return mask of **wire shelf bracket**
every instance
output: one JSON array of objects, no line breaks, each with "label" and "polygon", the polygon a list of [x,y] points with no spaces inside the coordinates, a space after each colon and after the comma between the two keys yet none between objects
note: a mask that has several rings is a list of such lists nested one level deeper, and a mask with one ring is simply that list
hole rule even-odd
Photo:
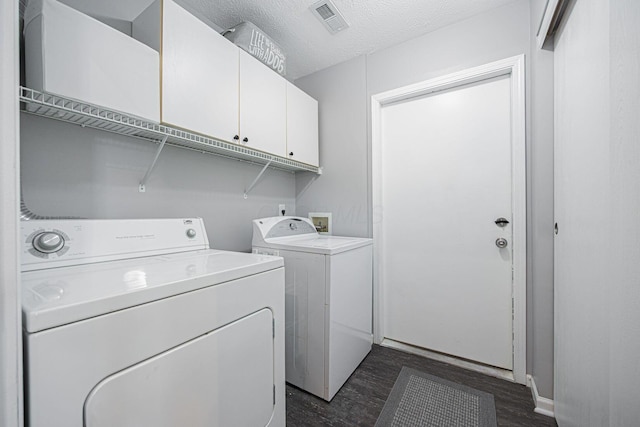
[{"label": "wire shelf bracket", "polygon": [[146,192],[146,184],[151,174],[164,147],[168,139],[168,136],[165,136],[161,141],[156,151],[156,153],[152,162],[149,166],[144,176],[140,182],[139,187],[139,192]]},{"label": "wire shelf bracket", "polygon": [[266,170],[271,164],[273,160],[270,160],[267,164],[266,163],[260,172],[254,180],[248,187],[244,192],[244,199],[248,199],[248,194],[255,186]]}]

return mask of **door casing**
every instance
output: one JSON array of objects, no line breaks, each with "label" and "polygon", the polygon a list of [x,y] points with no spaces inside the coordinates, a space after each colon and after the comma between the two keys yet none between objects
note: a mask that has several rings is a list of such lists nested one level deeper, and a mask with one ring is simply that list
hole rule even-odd
[{"label": "door casing", "polygon": [[382,134],[381,129],[382,109],[389,104],[505,75],[510,76],[511,90],[512,192],[513,235],[512,239],[513,255],[513,379],[520,384],[526,384],[526,131],[525,108],[525,59],[523,54],[498,61],[373,95],[371,98],[372,176],[373,232],[374,242],[374,342],[380,344],[384,336],[383,323],[383,298],[381,278],[383,266],[381,262],[381,248],[384,244],[381,221],[376,220],[382,201]]}]

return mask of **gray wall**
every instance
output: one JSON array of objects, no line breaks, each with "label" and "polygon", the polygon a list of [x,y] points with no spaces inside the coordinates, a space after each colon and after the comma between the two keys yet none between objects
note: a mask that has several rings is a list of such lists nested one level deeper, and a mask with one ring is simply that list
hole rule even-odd
[{"label": "gray wall", "polygon": [[309,174],[299,174],[296,178],[296,207],[298,214],[305,216],[310,212],[332,212],[333,234],[366,237],[370,235],[370,221],[368,215],[370,174],[368,165],[369,151],[367,142],[368,122],[366,87],[366,57],[360,57],[332,67],[296,82],[304,90],[319,101],[319,112],[320,164],[323,168],[323,175],[315,179]]},{"label": "gray wall", "polygon": [[[528,274],[527,371],[535,376],[540,394],[545,397],[553,397],[553,331],[551,321],[553,317],[552,294],[552,242],[551,238],[553,205],[552,175],[553,143],[550,132],[553,128],[553,116],[543,109],[552,109],[552,93],[546,89],[530,91],[532,79],[538,78],[543,82],[551,77],[552,65],[548,57],[531,60],[531,18],[529,1],[521,0],[384,50],[318,72],[297,80],[296,84],[320,101],[320,162],[326,171],[333,171],[311,183],[303,177],[297,177],[296,190],[306,189],[297,199],[298,212],[304,215],[312,208],[334,212],[334,229],[337,234],[354,235],[371,235],[372,224],[379,212],[371,206],[371,154],[369,100],[373,94],[520,54],[526,54],[527,66],[528,137],[527,143],[528,219]],[[367,227],[350,215],[335,214],[367,207]],[[537,112],[532,121],[532,94]]]},{"label": "gray wall", "polygon": [[554,330],[553,307],[553,231],[554,215],[553,197],[554,191],[554,97],[553,52],[538,49],[536,43],[536,34],[547,2],[539,0],[530,0],[531,47],[528,59],[529,65],[529,135],[528,144],[529,168],[528,185],[529,225],[528,246],[530,269],[528,295],[530,301],[527,321],[529,325],[529,342],[530,372],[542,397],[553,398]]},{"label": "gray wall", "polygon": [[251,251],[252,219],[277,215],[278,204],[286,203],[288,213],[295,213],[295,176],[290,173],[269,168],[245,201],[243,197],[244,190],[255,178],[262,167],[170,146],[164,149],[143,193],[138,193],[138,183],[144,175],[155,154],[156,147],[153,143],[33,116],[23,113],[21,117],[21,134],[22,188],[25,201],[31,210],[42,215],[68,215],[92,218],[204,217],[211,246],[218,249]]}]

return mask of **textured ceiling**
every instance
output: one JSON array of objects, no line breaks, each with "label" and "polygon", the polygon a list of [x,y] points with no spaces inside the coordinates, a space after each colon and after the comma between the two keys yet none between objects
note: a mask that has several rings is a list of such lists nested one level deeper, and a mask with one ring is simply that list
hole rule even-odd
[{"label": "textured ceiling", "polygon": [[[292,80],[355,57],[388,47],[483,12],[517,0],[332,0],[351,26],[332,36],[312,13],[309,7],[318,0],[175,0],[202,14],[214,24],[224,29],[232,27],[243,21],[252,21],[281,46],[287,58],[287,78]],[[60,0],[73,7],[95,16],[104,16],[130,21],[155,0],[120,0],[114,1]]]},{"label": "textured ceiling", "polygon": [[349,28],[332,36],[317,19],[308,8],[318,0],[182,0],[222,28],[229,28],[243,21],[252,21],[282,47],[287,57],[287,77],[292,80],[355,57],[375,51],[410,39],[493,8],[499,7],[516,0],[333,0],[335,4],[350,24]]}]

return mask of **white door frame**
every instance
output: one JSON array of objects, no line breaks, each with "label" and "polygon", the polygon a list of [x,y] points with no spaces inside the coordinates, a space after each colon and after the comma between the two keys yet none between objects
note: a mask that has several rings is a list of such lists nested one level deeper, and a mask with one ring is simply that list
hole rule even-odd
[{"label": "white door frame", "polygon": [[10,427],[22,426],[22,335],[20,302],[19,229],[19,107],[18,96],[19,74],[19,51],[18,0],[0,2],[0,192],[2,199],[0,211],[0,334],[2,338],[0,342],[0,425]]},{"label": "white door frame", "polygon": [[382,134],[381,123],[382,109],[387,105],[420,96],[505,75],[511,76],[511,126],[512,162],[513,274],[513,370],[515,382],[526,384],[526,186],[525,71],[525,62],[524,55],[520,55],[425,81],[373,95],[371,99],[372,129],[372,157],[374,264],[374,341],[379,344],[384,337],[383,324],[383,305],[381,251],[384,244],[381,218],[384,214],[382,204]]}]

